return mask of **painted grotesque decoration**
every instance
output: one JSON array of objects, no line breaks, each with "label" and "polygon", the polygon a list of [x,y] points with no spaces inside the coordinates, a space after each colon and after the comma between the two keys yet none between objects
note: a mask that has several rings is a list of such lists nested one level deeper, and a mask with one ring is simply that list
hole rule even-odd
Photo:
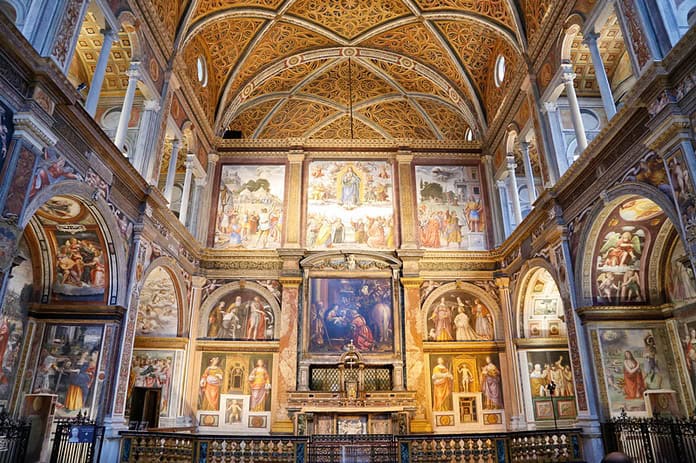
[{"label": "painted grotesque decoration", "polygon": [[546,269],[539,269],[533,273],[528,284],[524,301],[524,331],[525,337],[534,338],[542,338],[566,336],[566,325],[562,319],[563,313],[563,303],[557,286],[551,274]]},{"label": "painted grotesque decoration", "polygon": [[650,199],[635,197],[622,202],[607,218],[600,233],[595,253],[593,274],[595,299],[601,304],[644,303],[648,301],[647,287],[647,270],[656,235],[665,218],[663,211]]},{"label": "painted grotesque decoration", "polygon": [[224,165],[221,170],[220,191],[215,224],[214,248],[227,249],[240,248],[257,249],[274,249],[280,247],[282,226],[285,177],[285,166],[275,165]]},{"label": "painted grotesque decoration", "polygon": [[691,235],[696,224],[696,192],[694,191],[693,180],[690,175],[688,166],[685,161],[684,154],[681,150],[677,150],[669,159],[667,164],[675,199],[679,207],[679,211],[683,225],[687,231],[687,235]]},{"label": "painted grotesque decoration", "polygon": [[309,318],[310,330],[309,351],[314,352],[329,352],[342,353],[347,345],[352,341],[356,348],[363,353],[393,351],[394,334],[391,279],[347,279],[313,278],[310,283]]},{"label": "painted grotesque decoration", "polygon": [[682,240],[677,238],[674,246],[671,252],[665,275],[665,283],[668,295],[672,302],[677,302],[684,301],[696,298],[696,281],[690,259],[686,253]]},{"label": "painted grotesque decoration", "polygon": [[156,267],[148,276],[141,290],[138,308],[138,317],[136,334],[140,336],[150,336],[165,337],[177,335],[178,321],[178,309],[177,292],[171,276],[163,267]]},{"label": "painted grotesque decoration", "polygon": [[453,341],[492,341],[495,337],[495,323],[491,309],[484,304],[479,298],[463,290],[453,290],[437,298],[428,309],[427,320],[427,340],[444,342]]},{"label": "painted grotesque decoration", "polygon": [[527,352],[527,371],[526,375],[531,398],[530,402],[534,419],[538,421],[558,419],[570,419],[576,417],[575,389],[573,375],[570,364],[570,358],[567,350],[561,351],[539,351]]},{"label": "painted grotesque decoration", "polygon": [[172,380],[174,372],[175,351],[154,350],[134,349],[132,357],[131,371],[129,380],[128,395],[127,403],[129,404],[132,390],[135,387],[161,388],[160,416],[165,416],[169,415],[170,409],[170,402],[172,395]]},{"label": "painted grotesque decoration", "polygon": [[274,336],[276,320],[271,304],[263,295],[252,289],[246,288],[239,288],[230,291],[217,300],[208,314],[207,322],[201,333],[201,337],[238,340],[271,340]]},{"label": "painted grotesque decoration", "polygon": [[597,329],[601,358],[601,362],[597,366],[604,378],[609,410],[612,415],[621,413],[623,410],[632,415],[646,414],[646,407],[644,393],[651,390],[672,389],[672,385],[676,384],[674,378],[674,363],[670,353],[669,341],[664,328],[643,328],[639,329]]},{"label": "painted grotesque decoration", "polygon": [[307,204],[306,246],[313,249],[339,248],[344,247],[368,249],[391,249],[395,247],[396,239],[396,229],[394,220],[392,167],[389,163],[381,161],[314,161],[309,164]]},{"label": "painted grotesque decoration", "polygon": [[5,160],[9,157],[10,151],[10,144],[14,133],[13,114],[9,107],[0,102],[0,169],[1,171]]},{"label": "painted grotesque decoration", "polygon": [[418,207],[419,234],[421,247],[439,249],[486,250],[487,246],[484,204],[478,166],[416,166],[415,172],[416,176]]},{"label": "painted grotesque decoration", "polygon": [[56,416],[74,416],[80,413],[89,415],[96,409],[98,398],[96,397],[97,371],[102,342],[103,326],[99,325],[47,325],[46,327],[32,390],[35,393],[57,394]]},{"label": "painted grotesque decoration", "polygon": [[272,375],[273,359],[271,354],[256,353],[208,352],[202,355],[198,399],[198,414],[201,426],[212,427],[253,428],[267,428],[269,424],[271,405],[271,393],[274,382]]},{"label": "painted grotesque decoration", "polygon": [[501,424],[504,402],[502,385],[503,381],[498,354],[493,352],[478,354],[430,354],[432,403],[436,426],[440,427],[466,425]]},{"label": "painted grotesque decoration", "polygon": [[2,315],[0,315],[0,404],[9,399],[16,376],[24,332],[27,308],[32,296],[33,274],[32,263],[26,241],[22,240],[19,245],[18,257],[22,260],[20,264],[12,268],[10,276],[2,305]]}]

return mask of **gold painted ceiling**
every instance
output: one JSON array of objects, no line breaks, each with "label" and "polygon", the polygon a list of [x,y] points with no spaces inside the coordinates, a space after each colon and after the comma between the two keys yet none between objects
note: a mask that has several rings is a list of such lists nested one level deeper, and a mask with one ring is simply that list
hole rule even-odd
[{"label": "gold painted ceiling", "polygon": [[[241,131],[244,138],[279,138],[292,137],[329,138],[351,136],[351,110],[353,138],[405,138],[461,141],[469,128],[480,138],[510,92],[516,66],[522,65],[527,44],[533,39],[525,31],[537,33],[553,1],[486,0],[192,0],[186,3],[173,0],[151,0],[155,10],[169,12],[158,27],[174,39],[183,69],[217,134],[229,129]],[[506,58],[507,78],[497,87],[492,73],[499,56]],[[197,60],[205,59],[209,76],[205,86],[198,81]],[[172,19],[171,11],[179,11],[179,20]]]}]

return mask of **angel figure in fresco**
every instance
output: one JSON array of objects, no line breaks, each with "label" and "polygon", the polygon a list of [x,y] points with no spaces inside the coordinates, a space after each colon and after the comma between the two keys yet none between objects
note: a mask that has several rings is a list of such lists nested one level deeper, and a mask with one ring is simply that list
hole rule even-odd
[{"label": "angel figure in fresco", "polygon": [[609,233],[604,244],[600,250],[604,265],[614,267],[630,266],[636,260],[640,258],[641,252],[641,244],[638,236],[629,231],[625,231],[621,234],[614,232]]}]

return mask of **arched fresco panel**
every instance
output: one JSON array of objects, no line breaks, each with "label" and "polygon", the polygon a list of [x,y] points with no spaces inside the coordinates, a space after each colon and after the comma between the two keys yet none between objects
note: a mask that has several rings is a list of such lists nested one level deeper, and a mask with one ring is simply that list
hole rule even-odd
[{"label": "arched fresco panel", "polygon": [[680,238],[676,237],[665,268],[665,285],[668,296],[671,301],[676,303],[696,298],[696,282],[690,260],[684,248],[683,242]]},{"label": "arched fresco panel", "polygon": [[531,273],[527,283],[523,301],[523,334],[525,338],[554,338],[566,336],[566,327],[562,317],[564,312],[563,303],[559,290],[551,274],[545,269],[539,269]]},{"label": "arched fresco panel", "polygon": [[161,266],[152,270],[147,277],[140,292],[136,336],[155,336],[162,337],[177,336],[179,306],[176,286],[169,272]]},{"label": "arched fresco panel", "polygon": [[495,328],[497,322],[494,318],[492,308],[487,306],[479,297],[465,290],[454,288],[442,294],[438,295],[436,299],[427,309],[427,341],[490,341],[495,339]]}]

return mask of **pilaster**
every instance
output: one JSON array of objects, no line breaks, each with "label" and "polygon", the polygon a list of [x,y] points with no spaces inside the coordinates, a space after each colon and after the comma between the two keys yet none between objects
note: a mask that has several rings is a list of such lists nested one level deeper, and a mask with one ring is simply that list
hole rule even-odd
[{"label": "pilaster", "polygon": [[300,248],[302,239],[301,234],[301,219],[302,201],[301,197],[302,185],[302,169],[305,156],[302,148],[291,150],[287,156],[288,162],[288,171],[287,194],[288,202],[285,209],[284,219],[285,223],[285,243],[288,248]]},{"label": "pilaster", "polygon": [[507,390],[511,391],[507,396],[510,400],[506,407],[509,413],[510,419],[510,429],[513,431],[518,431],[525,428],[525,423],[523,406],[522,393],[520,386],[520,374],[516,347],[513,341],[515,337],[513,320],[514,306],[512,302],[509,287],[510,279],[507,277],[500,277],[495,279],[495,283],[498,289],[501,303],[501,311],[503,318],[503,324],[505,339],[505,354],[507,358],[507,381],[506,379]]},{"label": "pilaster", "polygon": [[401,248],[408,249],[414,249],[418,247],[418,240],[415,232],[418,218],[415,208],[413,207],[415,203],[413,195],[415,182],[414,180],[412,163],[413,159],[413,155],[410,151],[404,150],[400,150],[396,156],[400,203],[401,241]]}]

